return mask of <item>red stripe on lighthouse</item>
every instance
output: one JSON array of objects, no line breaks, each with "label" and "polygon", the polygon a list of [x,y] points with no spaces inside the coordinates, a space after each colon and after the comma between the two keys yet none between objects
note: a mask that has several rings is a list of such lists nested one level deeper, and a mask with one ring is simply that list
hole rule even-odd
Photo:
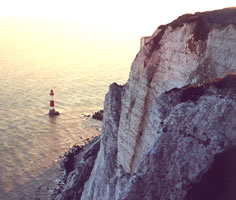
[{"label": "red stripe on lighthouse", "polygon": [[50,101],[50,107],[54,107],[54,101]]}]

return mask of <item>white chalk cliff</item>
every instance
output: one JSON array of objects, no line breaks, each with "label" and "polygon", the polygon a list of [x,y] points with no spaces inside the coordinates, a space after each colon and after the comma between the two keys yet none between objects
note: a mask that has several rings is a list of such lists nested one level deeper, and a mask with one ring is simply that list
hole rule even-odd
[{"label": "white chalk cliff", "polygon": [[[104,115],[100,147],[94,166],[88,179],[84,184],[81,199],[86,200],[118,200],[159,199],[163,200],[172,199],[194,199],[189,192],[192,187],[200,181],[203,176],[213,165],[217,155],[234,148],[236,141],[236,95],[231,95],[235,90],[232,84],[236,83],[234,75],[226,77],[228,73],[236,72],[236,8],[229,8],[221,10],[184,15],[169,24],[160,26],[140,50],[132,64],[128,82],[123,87],[112,83],[104,103]],[[222,81],[214,82],[218,77]],[[59,195],[57,199],[66,199]]]}]

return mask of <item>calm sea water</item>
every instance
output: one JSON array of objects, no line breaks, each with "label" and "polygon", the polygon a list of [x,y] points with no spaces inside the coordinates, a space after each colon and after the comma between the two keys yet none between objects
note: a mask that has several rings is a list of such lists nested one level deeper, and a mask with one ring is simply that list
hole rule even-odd
[{"label": "calm sea water", "polygon": [[[127,81],[131,63],[134,56],[134,51],[128,51],[124,46],[120,47],[115,50],[108,50],[100,53],[96,50],[89,52],[85,52],[79,48],[69,52],[53,52],[47,51],[41,54],[37,47],[37,41],[31,42],[37,48],[24,52],[19,46],[17,49],[10,47],[7,50],[7,43],[1,48],[0,67],[0,200],[27,199],[34,199],[37,195],[42,180],[51,176],[59,158],[67,150],[75,144],[83,144],[86,139],[100,133],[101,126],[101,122],[84,117],[84,114],[89,114],[103,108],[104,97],[108,89],[109,84],[116,82],[122,84]],[[56,110],[60,111],[61,115],[53,118],[48,117],[49,99],[49,90],[54,88]]]}]

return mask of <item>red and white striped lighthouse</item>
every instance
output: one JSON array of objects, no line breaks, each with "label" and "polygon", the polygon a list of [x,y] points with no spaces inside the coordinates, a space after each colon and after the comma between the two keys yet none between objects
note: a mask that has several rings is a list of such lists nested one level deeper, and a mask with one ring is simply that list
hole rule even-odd
[{"label": "red and white striped lighthouse", "polygon": [[54,96],[54,92],[51,88],[50,94],[49,92],[50,97],[50,101],[49,114],[50,116],[59,115],[59,114],[60,113],[55,111]]}]

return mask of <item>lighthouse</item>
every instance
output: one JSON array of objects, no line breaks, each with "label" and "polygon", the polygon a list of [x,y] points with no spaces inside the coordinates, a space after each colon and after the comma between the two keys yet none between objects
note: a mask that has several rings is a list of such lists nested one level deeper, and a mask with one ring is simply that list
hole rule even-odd
[{"label": "lighthouse", "polygon": [[59,115],[59,112],[55,111],[55,107],[53,106],[55,106],[54,101],[54,92],[51,88],[50,94],[49,92],[50,97],[50,101],[49,114],[51,116]]}]

